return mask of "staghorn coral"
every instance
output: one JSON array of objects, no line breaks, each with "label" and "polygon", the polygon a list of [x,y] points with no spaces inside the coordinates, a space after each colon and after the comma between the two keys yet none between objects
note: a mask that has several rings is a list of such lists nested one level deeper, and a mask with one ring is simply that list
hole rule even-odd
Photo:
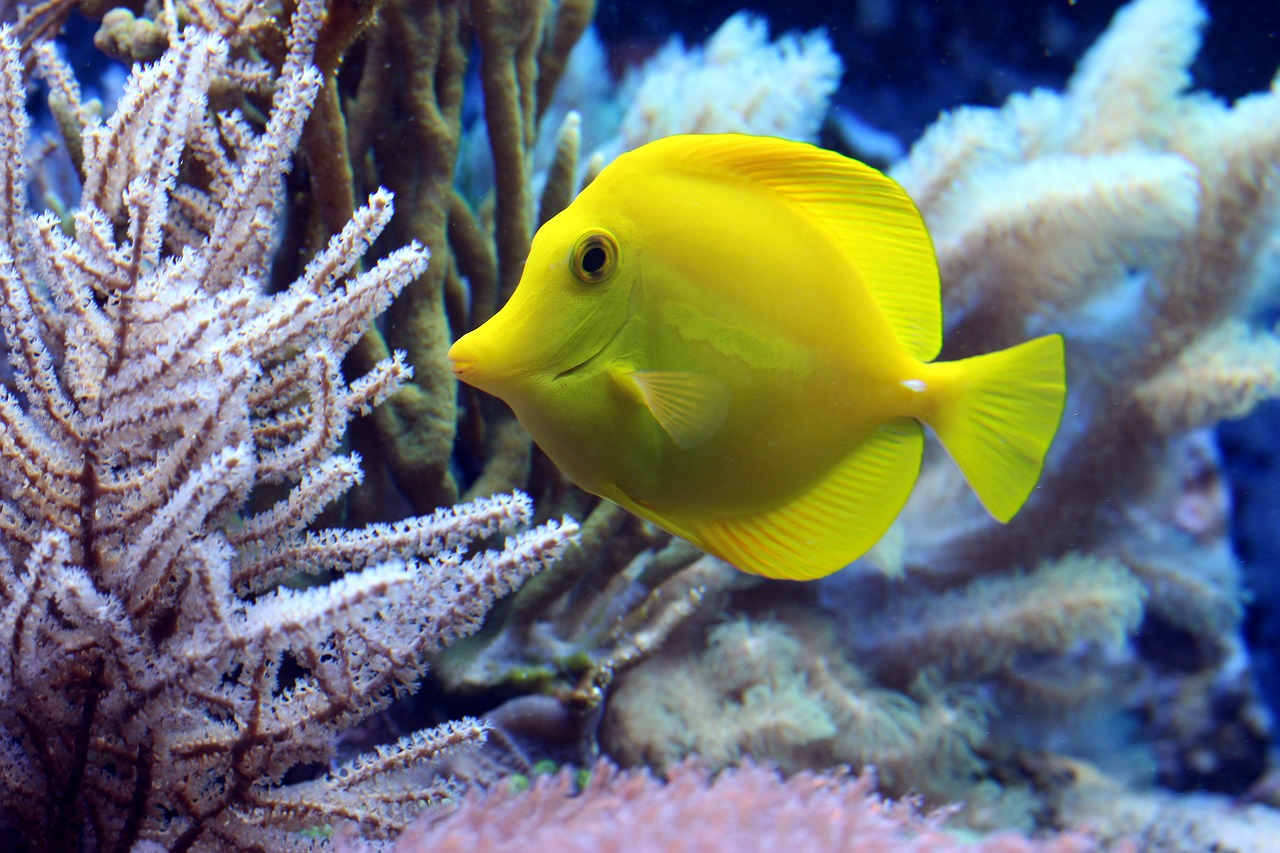
[{"label": "staghorn coral", "polygon": [[[427,250],[412,242],[358,275],[352,268],[393,216],[390,194],[376,191],[286,290],[264,293],[277,239],[276,214],[283,182],[321,77],[310,63],[324,5],[308,1],[296,8],[267,124],[257,133],[240,114],[208,112],[205,98],[214,80],[243,79],[222,37],[197,27],[172,29],[162,58],[134,71],[113,116],[83,125],[83,192],[68,234],[54,214],[30,215],[26,203],[25,98],[17,43],[0,31],[0,320],[12,375],[0,398],[0,817],[6,835],[34,849],[304,849],[322,845],[296,833],[330,821],[351,820],[373,835],[391,834],[452,786],[430,770],[429,761],[484,737],[486,726],[472,718],[413,733],[322,772],[340,733],[416,687],[424,671],[424,655],[473,630],[492,602],[561,553],[576,526],[552,521],[485,551],[474,543],[528,524],[533,511],[523,495],[486,499],[419,517],[354,529],[326,529],[313,524],[324,508],[362,478],[358,456],[336,454],[349,420],[385,400],[411,372],[398,352],[347,381],[339,363],[373,318],[427,263]],[[279,587],[287,576],[333,571],[342,577],[303,591]],[[207,182],[181,183],[183,168],[198,163]]]}]

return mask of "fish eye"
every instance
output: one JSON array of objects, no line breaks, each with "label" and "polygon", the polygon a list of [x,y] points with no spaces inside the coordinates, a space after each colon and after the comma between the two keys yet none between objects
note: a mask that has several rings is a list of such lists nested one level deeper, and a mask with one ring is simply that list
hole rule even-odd
[{"label": "fish eye", "polygon": [[591,284],[602,282],[608,279],[616,269],[618,257],[618,249],[617,242],[609,232],[601,230],[589,232],[578,239],[574,246],[571,263],[574,274],[583,282]]}]

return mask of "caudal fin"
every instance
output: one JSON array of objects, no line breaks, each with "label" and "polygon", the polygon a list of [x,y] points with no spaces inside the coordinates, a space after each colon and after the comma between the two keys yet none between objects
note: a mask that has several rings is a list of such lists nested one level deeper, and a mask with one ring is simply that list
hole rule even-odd
[{"label": "caudal fin", "polygon": [[1001,351],[956,361],[935,364],[938,407],[926,418],[987,510],[999,521],[1008,522],[1024,504],[1041,475],[1046,454],[1061,421],[1065,400],[1065,366],[1062,336],[1050,334]]}]

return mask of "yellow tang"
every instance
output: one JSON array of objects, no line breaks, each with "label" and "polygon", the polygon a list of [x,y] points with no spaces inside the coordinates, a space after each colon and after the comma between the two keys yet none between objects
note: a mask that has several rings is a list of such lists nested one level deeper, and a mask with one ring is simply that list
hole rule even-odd
[{"label": "yellow tang", "polygon": [[811,579],[836,571],[865,553],[886,532],[908,498],[921,466],[924,423],[935,431],[989,512],[1002,522],[1015,515],[1037,482],[1065,403],[1064,353],[1061,336],[1045,336],[997,353],[936,364],[942,333],[940,287],[933,247],[918,210],[898,184],[869,166],[806,144],[737,134],[667,137],[619,157],[536,235],[519,286],[501,312],[454,344],[448,355],[459,379],[504,399],[541,448],[574,482],[749,572],[776,578]]}]

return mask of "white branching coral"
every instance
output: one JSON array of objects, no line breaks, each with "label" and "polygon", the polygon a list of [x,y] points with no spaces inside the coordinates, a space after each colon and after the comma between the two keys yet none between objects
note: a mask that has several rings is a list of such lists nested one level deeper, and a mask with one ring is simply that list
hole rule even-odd
[{"label": "white branching coral", "polygon": [[[17,45],[0,31],[0,315],[11,375],[0,399],[0,824],[38,850],[126,849],[143,841],[174,849],[289,849],[313,844],[295,831],[347,818],[375,835],[391,832],[449,787],[421,767],[444,750],[483,738],[484,725],[472,719],[410,736],[312,780],[285,784],[288,771],[330,763],[337,734],[412,689],[423,672],[423,656],[474,630],[491,603],[560,554],[576,527],[567,519],[520,532],[492,551],[472,543],[528,526],[532,506],[522,495],[483,499],[424,517],[356,530],[313,530],[319,512],[361,479],[358,458],[335,454],[350,418],[384,400],[410,372],[398,353],[349,382],[340,362],[370,322],[428,262],[425,248],[409,244],[362,273],[355,266],[393,214],[390,194],[377,191],[289,288],[270,296],[263,289],[276,245],[276,210],[285,173],[321,78],[309,62],[324,4],[302,1],[293,15],[288,50],[265,129],[257,133],[241,115],[208,111],[205,94],[215,78],[239,79],[222,36],[193,27],[171,34],[168,50],[155,64],[135,70],[111,119],[85,128],[83,194],[69,235],[56,217],[27,211],[25,93]],[[338,573],[339,580],[303,591],[277,589],[280,580],[299,571]],[[262,485],[283,496],[264,510]]]},{"label": "white branching coral", "polygon": [[787,34],[770,43],[766,20],[742,12],[729,17],[702,47],[687,48],[674,36],[624,87],[624,100],[630,103],[621,122],[619,137],[607,153],[613,155],[670,134],[697,132],[741,132],[808,140],[815,140],[831,96],[837,88],[844,67],[823,30]]},{"label": "white branching coral", "polygon": [[[1159,463],[1165,442],[1220,419],[1240,416],[1279,390],[1274,362],[1278,337],[1267,330],[1249,331],[1241,322],[1257,289],[1275,284],[1266,244],[1280,213],[1280,189],[1274,168],[1280,153],[1280,90],[1273,88],[1227,105],[1203,92],[1189,91],[1190,72],[1206,16],[1195,0],[1137,0],[1121,10],[1061,93],[1043,90],[1012,97],[1002,108],[963,107],[941,118],[893,171],[920,206],[937,245],[952,355],[1005,345],[1049,326],[1066,334],[1071,396],[1064,425],[1036,495],[999,546],[1025,545],[1014,557],[1025,564],[1045,553],[1077,548],[1082,524],[1098,539],[1099,503],[1130,503]],[[930,531],[938,531],[937,514],[920,500]],[[970,552],[990,562],[986,544]],[[989,545],[992,527],[975,532]],[[959,554],[954,537],[942,550]]]}]

